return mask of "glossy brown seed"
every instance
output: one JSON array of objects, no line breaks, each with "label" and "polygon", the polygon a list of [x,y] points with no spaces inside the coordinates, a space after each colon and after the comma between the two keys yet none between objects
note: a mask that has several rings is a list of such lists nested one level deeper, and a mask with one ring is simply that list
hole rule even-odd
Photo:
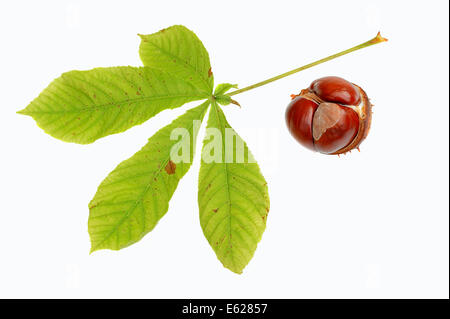
[{"label": "glossy brown seed", "polygon": [[324,102],[320,104],[315,113],[313,119],[313,136],[315,148],[317,151],[328,154],[334,153],[349,145],[357,135],[359,128],[359,116],[353,109],[333,103]]},{"label": "glossy brown seed", "polygon": [[315,102],[300,96],[296,96],[291,102],[288,106],[285,115],[286,119],[286,123],[290,132],[297,141],[304,146],[314,151],[314,147],[312,133],[312,120],[315,112],[318,106],[319,105]]},{"label": "glossy brown seed", "polygon": [[334,76],[327,76],[314,81],[310,86],[310,90],[316,94],[320,98],[325,101],[330,102],[334,102],[347,105],[358,105],[361,101],[359,91],[353,84],[342,78]]},{"label": "glossy brown seed", "polygon": [[290,132],[300,144],[310,149],[327,154],[341,154],[358,147],[368,134],[371,122],[371,105],[365,92],[358,86],[339,77],[330,76],[316,80],[306,89],[301,91],[299,95],[295,95],[286,111],[286,122]]}]

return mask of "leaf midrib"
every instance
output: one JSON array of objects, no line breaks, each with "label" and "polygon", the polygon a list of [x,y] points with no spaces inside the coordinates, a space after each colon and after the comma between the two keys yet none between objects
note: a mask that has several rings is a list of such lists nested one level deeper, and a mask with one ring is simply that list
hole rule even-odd
[{"label": "leaf midrib", "polygon": [[[231,199],[230,188],[228,172],[228,165],[226,161],[223,161],[225,174],[226,176],[226,186],[228,203],[227,208],[228,206],[228,234],[230,246],[230,255],[231,261],[233,265],[234,270],[236,270],[236,266],[233,255],[232,243],[231,224],[232,215],[231,210]],[[221,128],[222,134],[224,134],[225,127],[221,120],[220,121],[219,111],[219,107],[215,101],[213,104],[214,106],[215,114],[217,118],[217,122],[218,122]],[[223,158],[225,155],[224,153],[225,149],[224,140],[222,140],[223,145],[222,148],[223,149],[222,154]]]},{"label": "leaf midrib", "polygon": [[117,107],[117,105],[125,103],[137,103],[149,101],[154,101],[167,99],[174,98],[190,98],[188,97],[197,98],[205,98],[208,96],[203,95],[178,94],[174,95],[165,95],[139,98],[129,99],[111,102],[98,105],[88,106],[82,108],[76,109],[57,111],[30,111],[24,110],[18,112],[26,115],[39,114],[64,114],[79,113],[96,111],[97,109],[101,108],[105,110],[112,107]]}]

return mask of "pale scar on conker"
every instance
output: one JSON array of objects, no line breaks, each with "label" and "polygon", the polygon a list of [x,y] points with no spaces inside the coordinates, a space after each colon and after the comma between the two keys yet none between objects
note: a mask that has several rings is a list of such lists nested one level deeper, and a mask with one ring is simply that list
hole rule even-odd
[{"label": "pale scar on conker", "polygon": [[327,154],[342,154],[359,147],[368,134],[371,122],[372,106],[364,90],[357,85],[339,77],[330,76],[321,78],[312,82],[309,88],[303,90],[297,95],[292,95],[292,100],[286,109],[286,121],[289,131],[300,144],[312,150]]},{"label": "pale scar on conker", "polygon": [[169,160],[169,161],[165,167],[165,171],[166,171],[168,175],[171,175],[175,173],[176,169],[176,165],[173,161]]}]

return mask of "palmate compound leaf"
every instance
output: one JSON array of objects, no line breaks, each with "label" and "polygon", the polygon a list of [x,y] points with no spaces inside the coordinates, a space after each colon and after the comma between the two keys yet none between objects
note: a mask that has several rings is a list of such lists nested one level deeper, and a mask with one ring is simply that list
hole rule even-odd
[{"label": "palmate compound leaf", "polygon": [[180,25],[175,25],[150,35],[140,35],[141,41],[139,52],[143,65],[161,69],[189,82],[201,90],[211,94],[213,89],[214,81],[210,63],[209,54],[198,37],[191,31],[185,27]]},{"label": "palmate compound leaf", "polygon": [[[191,166],[198,129],[208,108],[210,102],[207,101],[199,106],[190,110],[156,133],[142,149],[134,155],[117,166],[100,185],[93,199],[89,205],[90,211],[88,226],[92,245],[91,252],[101,249],[108,249],[117,250],[128,246],[136,242],[153,229],[161,217],[167,212],[169,202],[180,180],[186,173]],[[185,158],[178,158],[180,153]]]},{"label": "palmate compound leaf", "polygon": [[[229,125],[220,107],[214,102],[211,108],[207,126],[207,136],[204,141],[199,178],[199,187],[198,198],[201,226],[205,236],[219,259],[225,267],[236,273],[240,273],[252,258],[257,246],[265,229],[269,206],[269,200],[267,184],[245,143]],[[233,134],[237,142],[233,144]]]},{"label": "palmate compound leaf", "polygon": [[18,113],[32,116],[40,127],[49,134],[64,141],[84,144],[91,143],[102,137],[124,131],[147,120],[163,110],[175,108],[191,101],[207,98],[209,94],[206,94],[191,84],[163,71],[146,67],[111,67],[107,68],[97,68],[87,71],[73,71],[65,73],[54,81],[27,107]]}]

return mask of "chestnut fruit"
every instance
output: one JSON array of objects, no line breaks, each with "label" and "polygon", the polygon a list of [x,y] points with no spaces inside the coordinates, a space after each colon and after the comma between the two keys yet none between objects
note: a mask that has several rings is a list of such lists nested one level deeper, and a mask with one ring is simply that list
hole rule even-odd
[{"label": "chestnut fruit", "polygon": [[372,106],[365,92],[358,86],[340,77],[330,76],[321,78],[312,82],[309,88],[303,90],[297,95],[292,95],[292,100],[286,109],[286,121],[289,131],[300,144],[312,150],[327,154],[342,154],[359,147],[368,134],[371,122]]}]

